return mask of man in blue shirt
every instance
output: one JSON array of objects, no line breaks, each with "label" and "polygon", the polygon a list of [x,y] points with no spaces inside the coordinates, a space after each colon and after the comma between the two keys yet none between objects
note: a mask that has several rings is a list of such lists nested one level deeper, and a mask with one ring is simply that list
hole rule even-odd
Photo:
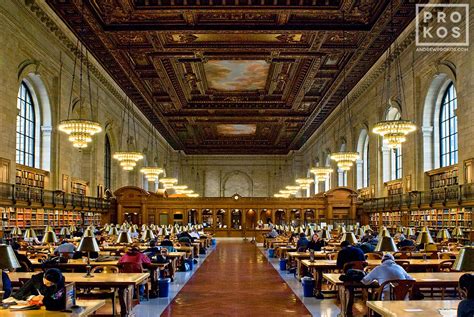
[{"label": "man in blue shirt", "polygon": [[359,248],[352,245],[347,241],[344,241],[340,243],[341,249],[338,254],[337,259],[337,268],[342,269],[343,269],[344,265],[347,263],[355,261],[365,261],[365,256],[363,251]]},{"label": "man in blue shirt", "polygon": [[307,238],[306,237],[305,233],[300,233],[300,237],[297,243],[297,251],[300,252],[305,252],[307,248],[309,242]]}]

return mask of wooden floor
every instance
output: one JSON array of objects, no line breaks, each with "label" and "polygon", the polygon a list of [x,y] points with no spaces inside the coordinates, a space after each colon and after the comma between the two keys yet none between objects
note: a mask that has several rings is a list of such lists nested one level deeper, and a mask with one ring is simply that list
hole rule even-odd
[{"label": "wooden floor", "polygon": [[252,243],[234,240],[232,241],[219,241],[215,251],[208,257],[199,269],[163,313],[162,316],[312,316],[309,312],[259,250]]}]

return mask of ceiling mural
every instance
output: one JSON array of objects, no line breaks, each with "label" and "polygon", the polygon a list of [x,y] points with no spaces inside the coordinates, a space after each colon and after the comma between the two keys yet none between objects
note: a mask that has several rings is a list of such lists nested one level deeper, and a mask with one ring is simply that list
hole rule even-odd
[{"label": "ceiling mural", "polygon": [[217,130],[218,134],[229,136],[236,136],[255,135],[256,133],[256,125],[254,124],[218,124],[217,126]]},{"label": "ceiling mural", "polygon": [[209,87],[217,90],[232,91],[239,91],[263,89],[265,86],[267,76],[268,76],[269,65],[266,61],[250,60],[211,60],[204,64],[204,69]]},{"label": "ceiling mural", "polygon": [[[242,1],[218,0],[84,0],[84,7],[81,0],[46,0],[50,7],[83,42],[116,82],[174,148],[189,154],[286,154],[301,147],[337,106],[346,93],[344,86],[350,89],[361,79],[397,36],[414,18],[414,1],[393,0],[391,6],[389,0],[277,0],[273,1],[251,0]],[[347,79],[343,85],[343,69],[346,69]]]}]

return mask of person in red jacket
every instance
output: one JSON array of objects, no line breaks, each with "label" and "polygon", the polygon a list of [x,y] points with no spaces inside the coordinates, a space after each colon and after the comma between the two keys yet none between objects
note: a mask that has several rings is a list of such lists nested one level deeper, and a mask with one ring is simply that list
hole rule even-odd
[{"label": "person in red jacket", "polygon": [[[121,268],[121,272],[126,273],[141,273],[144,268],[151,263],[150,258],[139,250],[138,246],[134,245],[127,251],[127,253],[122,256],[118,262],[118,263]],[[140,285],[139,292],[140,297],[143,297],[145,288],[144,285]]]}]

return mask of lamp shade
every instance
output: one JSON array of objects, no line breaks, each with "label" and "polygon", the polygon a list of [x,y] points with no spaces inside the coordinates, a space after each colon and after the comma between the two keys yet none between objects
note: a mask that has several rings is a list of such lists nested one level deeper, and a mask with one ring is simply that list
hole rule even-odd
[{"label": "lamp shade", "polygon": [[22,232],[20,228],[18,227],[13,227],[11,231],[11,235],[14,236],[21,236],[22,234]]},{"label": "lamp shade", "polygon": [[473,271],[474,269],[474,247],[463,247],[459,252],[453,265],[452,269],[458,271]]},{"label": "lamp shade", "polygon": [[144,231],[142,235],[142,240],[148,241],[151,240],[155,239],[155,236],[152,230],[148,229]]},{"label": "lamp shade", "polygon": [[403,233],[404,233],[404,234],[407,238],[411,236],[414,236],[415,234],[415,230],[412,228],[406,227]]},{"label": "lamp shade", "polygon": [[399,250],[398,249],[392,237],[388,236],[384,236],[380,238],[375,249],[375,252],[396,252]]},{"label": "lamp shade", "polygon": [[68,228],[64,227],[62,229],[61,227],[60,234],[62,236],[66,236],[70,235],[70,232]]},{"label": "lamp shade", "polygon": [[45,230],[44,231],[45,233],[50,231],[54,231],[54,228],[51,226],[47,225],[46,227],[45,225]]},{"label": "lamp shade", "polygon": [[83,236],[84,237],[95,237],[95,235],[92,229],[90,228],[88,228],[84,231]]},{"label": "lamp shade", "polygon": [[358,242],[354,234],[355,233],[349,232],[345,232],[342,237],[341,242],[346,241],[353,245],[357,244]]},{"label": "lamp shade", "polygon": [[111,227],[108,233],[109,236],[118,236],[119,234],[118,229],[115,227]]},{"label": "lamp shade", "polygon": [[357,229],[355,234],[360,237],[364,236],[365,234],[365,233],[364,229],[361,227]]},{"label": "lamp shade", "polygon": [[52,231],[46,231],[44,235],[42,240],[42,244],[55,243],[59,242],[58,241],[58,240],[55,233]]},{"label": "lamp shade", "polygon": [[76,232],[77,230],[76,226],[75,225],[71,225],[69,228],[70,232]]},{"label": "lamp shade", "polygon": [[346,228],[342,226],[338,226],[337,231],[339,234],[343,234],[346,233]]},{"label": "lamp shade", "polygon": [[437,239],[445,240],[449,240],[451,238],[448,230],[446,229],[442,229],[438,231],[437,235]]},{"label": "lamp shade", "polygon": [[397,226],[396,232],[399,233],[404,233],[405,231],[405,227],[401,226]]},{"label": "lamp shade", "polygon": [[453,230],[452,235],[454,237],[463,237],[463,232],[461,228],[459,227],[457,227]]},{"label": "lamp shade", "polygon": [[322,229],[321,237],[322,239],[329,240],[332,238],[330,233],[328,229],[324,229],[323,231]]},{"label": "lamp shade", "polygon": [[128,231],[128,233],[132,234],[133,233],[137,233],[137,229],[134,227],[130,227]]},{"label": "lamp shade", "polygon": [[132,240],[128,232],[121,231],[117,239],[116,243],[121,244],[128,244],[132,243]]},{"label": "lamp shade", "polygon": [[12,270],[16,268],[20,268],[21,267],[19,262],[11,246],[9,245],[2,244],[1,246],[0,244],[0,269],[7,269]]},{"label": "lamp shade", "polygon": [[103,229],[104,231],[105,232],[109,232],[111,227],[110,225],[106,224]]},{"label": "lamp shade", "polygon": [[25,230],[24,239],[26,240],[33,239],[37,239],[36,233],[35,233],[34,229],[29,228]]},{"label": "lamp shade", "polygon": [[381,228],[381,229],[379,233],[378,238],[379,241],[382,240],[383,237],[391,237],[389,230],[385,227]]},{"label": "lamp shade", "polygon": [[77,251],[84,252],[99,252],[100,250],[99,246],[95,237],[87,236],[83,236],[77,249]]},{"label": "lamp shade", "polygon": [[420,232],[416,240],[416,244],[419,245],[423,244],[434,243],[433,239],[429,233],[430,232],[425,231],[421,231],[423,232]]}]

